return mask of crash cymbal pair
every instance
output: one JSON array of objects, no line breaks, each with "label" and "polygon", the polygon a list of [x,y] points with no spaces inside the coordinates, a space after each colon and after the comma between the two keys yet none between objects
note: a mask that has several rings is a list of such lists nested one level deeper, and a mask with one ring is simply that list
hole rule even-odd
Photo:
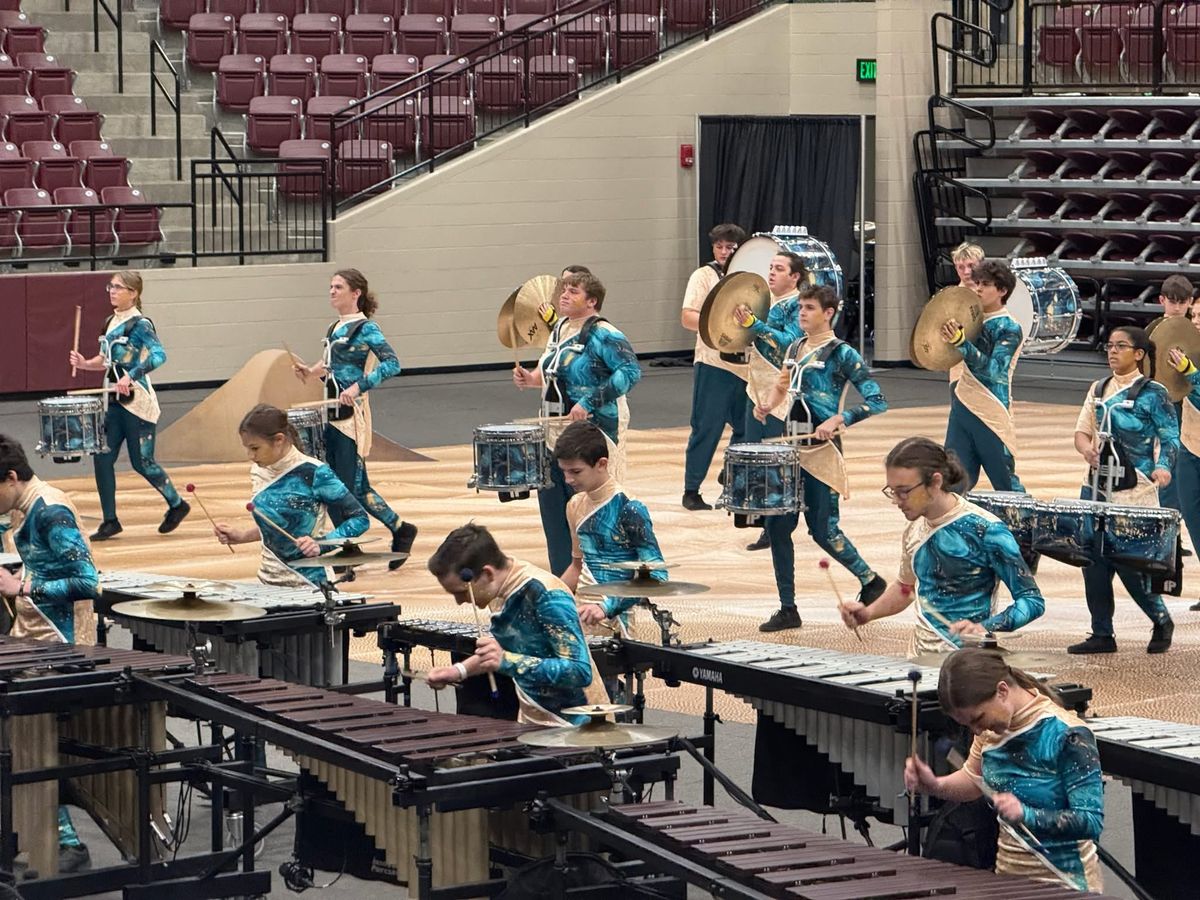
[{"label": "crash cymbal pair", "polygon": [[539,307],[546,302],[553,304],[557,298],[559,279],[552,275],[538,275],[528,280],[519,288],[511,293],[502,306],[497,322],[497,333],[501,344],[510,350],[525,347],[542,348],[547,344],[552,328],[539,314]]},{"label": "crash cymbal pair", "polygon": [[1173,402],[1180,402],[1192,391],[1192,385],[1189,379],[1177,371],[1168,359],[1171,348],[1179,348],[1195,365],[1200,366],[1200,332],[1193,321],[1186,317],[1164,317],[1154,321],[1146,328],[1153,341],[1155,367],[1154,378],[1166,388]]},{"label": "crash cymbal pair", "polygon": [[962,355],[957,348],[945,340],[942,334],[942,325],[951,320],[956,320],[962,327],[967,340],[975,340],[982,329],[983,317],[982,301],[973,290],[959,285],[942,289],[932,297],[923,309],[910,338],[910,355],[913,363],[922,368],[933,371],[948,371],[962,360]]}]

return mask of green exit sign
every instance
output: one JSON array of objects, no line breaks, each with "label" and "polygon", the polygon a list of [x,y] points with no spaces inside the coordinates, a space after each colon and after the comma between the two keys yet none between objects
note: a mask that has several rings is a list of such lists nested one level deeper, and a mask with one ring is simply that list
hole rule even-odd
[{"label": "green exit sign", "polygon": [[876,60],[859,58],[856,62],[856,74],[858,82],[865,82],[874,83],[876,80]]}]

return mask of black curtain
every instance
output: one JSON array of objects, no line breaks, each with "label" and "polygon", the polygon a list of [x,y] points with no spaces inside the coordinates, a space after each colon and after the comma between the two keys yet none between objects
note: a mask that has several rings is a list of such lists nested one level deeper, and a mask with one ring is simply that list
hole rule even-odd
[{"label": "black curtain", "polygon": [[776,225],[802,225],[833,249],[847,282],[856,277],[857,242],[852,231],[857,217],[857,194],[860,165],[860,118],[848,116],[788,116],[784,117],[716,116],[701,117],[699,144],[699,258],[702,264],[712,256],[707,233],[716,223],[734,222],[750,233],[769,230]]}]

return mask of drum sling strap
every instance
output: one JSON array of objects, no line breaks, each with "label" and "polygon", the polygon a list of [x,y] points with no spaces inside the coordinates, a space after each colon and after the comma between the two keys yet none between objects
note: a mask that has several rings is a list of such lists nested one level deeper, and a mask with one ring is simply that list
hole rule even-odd
[{"label": "drum sling strap", "polygon": [[[556,343],[555,373],[547,373],[545,388],[542,399],[548,416],[566,416],[570,411],[567,405],[568,401],[565,393],[559,385],[557,373],[558,369],[557,359],[559,345]],[[578,345],[585,346],[596,326],[607,321],[604,317],[594,316],[586,322],[574,340]]]},{"label": "drum sling strap", "polygon": [[[327,407],[327,420],[332,421],[340,421],[350,418],[354,415],[354,407],[338,403],[338,405]],[[330,400],[337,400],[340,395],[341,390],[332,371],[332,357],[331,359],[331,367],[324,384],[325,399]],[[349,330],[343,339],[347,343],[352,342],[358,335],[362,327],[370,320],[362,319],[356,321]],[[335,322],[328,328],[325,341],[331,345],[333,335],[339,323]]]},{"label": "drum sling strap", "polygon": [[[143,318],[154,328],[153,321],[143,315],[129,320],[121,325],[114,336],[128,338],[139,318]],[[126,368],[113,362],[109,368],[114,376],[113,381],[117,381],[128,373]],[[117,403],[121,405],[127,405],[134,399],[132,390],[128,395],[114,394]],[[108,336],[108,328],[114,316],[110,315],[105,321],[103,327],[104,336]]]},{"label": "drum sling strap", "polygon": [[[1135,467],[1127,463],[1115,441],[1110,439],[1101,446],[1098,470],[1100,484],[1115,466],[1119,474],[1113,481],[1113,491],[1130,490],[1137,485],[1137,472]],[[1126,390],[1126,402],[1134,403],[1147,383],[1148,379],[1142,378]],[[1093,397],[1102,400],[1112,376],[1109,376],[1093,385]]]},{"label": "drum sling strap", "polygon": [[[789,409],[788,420],[793,434],[811,434],[817,424],[813,420],[811,410],[803,399],[802,393],[798,393]],[[821,347],[813,354],[816,362],[824,365],[840,345],[844,343],[841,339],[835,338]],[[800,342],[796,342],[793,346],[796,350],[789,349],[788,355],[785,361],[785,365],[789,362],[794,365],[798,363],[798,349]]]}]

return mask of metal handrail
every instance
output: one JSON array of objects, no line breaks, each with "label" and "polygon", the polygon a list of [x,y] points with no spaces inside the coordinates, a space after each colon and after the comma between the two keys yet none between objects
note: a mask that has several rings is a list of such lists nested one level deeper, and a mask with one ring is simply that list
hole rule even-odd
[{"label": "metal handrail", "polygon": [[117,93],[124,94],[123,68],[123,5],[121,0],[117,0],[115,13],[106,0],[93,0],[93,52],[100,52],[100,13],[102,9],[106,16],[115,29],[116,36]]},{"label": "metal handrail", "polygon": [[[182,181],[181,92],[179,74],[160,43],[151,38],[149,49],[149,74],[150,80],[149,91],[151,136],[157,136],[157,114],[156,101],[157,93],[161,91],[165,100],[174,112],[175,131],[176,181]],[[161,58],[173,80],[173,91],[169,93],[159,78],[156,68],[156,58]]]}]

